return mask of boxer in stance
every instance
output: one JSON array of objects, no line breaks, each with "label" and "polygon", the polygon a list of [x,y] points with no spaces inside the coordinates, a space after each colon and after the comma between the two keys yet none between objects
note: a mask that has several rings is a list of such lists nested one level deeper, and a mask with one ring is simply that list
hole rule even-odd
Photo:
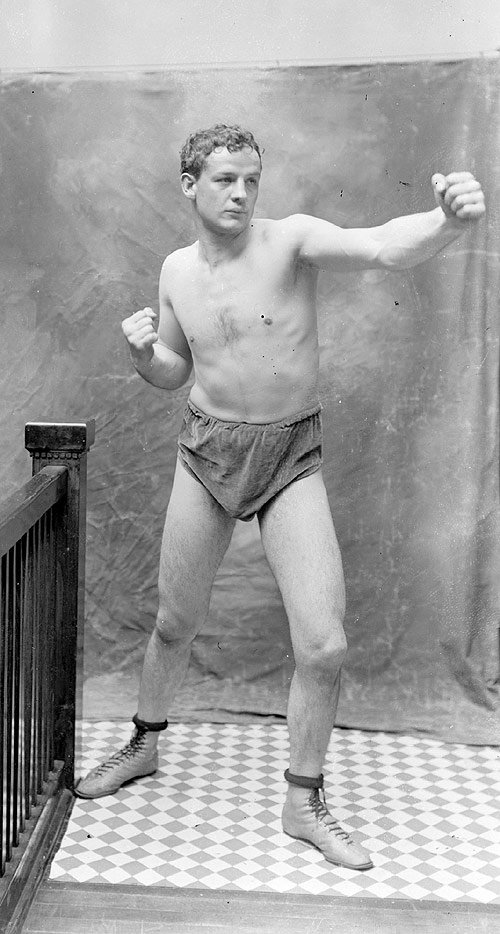
[{"label": "boxer in stance", "polygon": [[236,126],[220,125],[192,134],[181,151],[181,186],[193,214],[198,240],[166,257],[159,282],[159,321],[150,307],[134,312],[122,325],[135,369],[150,384],[169,391],[184,385],[194,367],[194,378],[179,437],[177,465],[163,535],[159,574],[159,606],[157,620],[146,651],[134,730],[130,742],[80,781],[74,792],[85,799],[111,794],[127,781],[153,773],[157,767],[157,741],[173,698],[187,671],[191,644],[206,619],[214,577],[229,544],[236,520],[248,520],[257,515],[265,554],[281,592],[289,622],[295,663],[287,710],[290,750],[283,828],[287,834],[315,845],[330,862],[358,870],[372,867],[370,856],[334,818],[325,802],[322,771],[336,713],[341,667],[347,650],[343,625],[345,598],[341,559],[321,470],[321,408],[318,396],[319,361],[316,310],[316,287],[319,270],[405,269],[421,263],[449,244],[486,212],[481,184],[467,171],[432,177],[436,208],[365,229],[344,229],[316,217],[295,214],[281,220],[253,219],[262,168],[261,153],[252,134]]}]

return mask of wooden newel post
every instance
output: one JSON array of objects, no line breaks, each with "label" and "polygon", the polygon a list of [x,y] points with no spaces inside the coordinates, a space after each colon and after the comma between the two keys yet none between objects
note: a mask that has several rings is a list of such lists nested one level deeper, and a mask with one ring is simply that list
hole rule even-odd
[{"label": "wooden newel post", "polygon": [[56,422],[50,419],[27,423],[25,429],[25,445],[32,457],[32,474],[36,474],[45,466],[65,466],[68,471],[68,495],[61,504],[58,525],[58,596],[55,626],[57,670],[53,672],[54,677],[55,723],[55,758],[64,762],[64,783],[71,788],[74,780],[75,734],[75,718],[81,717],[85,570],[87,464],[87,453],[95,439],[95,421]]}]

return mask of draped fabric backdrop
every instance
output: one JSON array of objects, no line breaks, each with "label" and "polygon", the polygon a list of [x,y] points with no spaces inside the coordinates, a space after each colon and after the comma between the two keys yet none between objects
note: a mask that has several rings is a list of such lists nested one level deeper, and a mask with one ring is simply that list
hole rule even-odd
[{"label": "draped fabric backdrop", "polygon": [[[343,677],[338,724],[354,728],[424,731],[453,742],[499,742],[498,521],[498,326],[499,264],[498,209],[499,62],[480,60],[457,63],[75,75],[1,76],[1,211],[0,477],[4,493],[29,476],[29,459],[22,446],[24,421],[42,416],[96,418],[97,439],[89,460],[85,713],[99,718],[132,716],[145,641],[154,621],[160,536],[176,458],[176,437],[188,388],[168,393],[149,387],[132,371],[119,322],[139,307],[156,304],[158,274],[165,254],[193,240],[192,221],[178,183],[178,152],[189,131],[221,120],[249,126],[266,150],[258,216],[280,217],[295,212],[316,214],[345,226],[376,225],[394,216],[434,207],[429,180],[432,172],[471,168],[483,182],[490,204],[489,218],[430,262],[411,271],[321,275],[320,290],[321,397],[324,406],[326,483],[344,559],[348,597],[347,628],[349,651]],[[256,521],[238,526],[215,585],[209,620],[194,644],[189,677],[170,714],[183,720],[284,715],[293,660],[282,602],[264,559]]]}]

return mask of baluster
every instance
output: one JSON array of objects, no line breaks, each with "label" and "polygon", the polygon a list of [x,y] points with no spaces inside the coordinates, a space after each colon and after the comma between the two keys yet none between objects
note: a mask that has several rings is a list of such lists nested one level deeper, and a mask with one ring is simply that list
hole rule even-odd
[{"label": "baluster", "polygon": [[12,548],[12,574],[13,646],[12,671],[13,681],[13,702],[12,743],[13,750],[12,759],[12,782],[13,786],[12,797],[12,841],[14,846],[19,845],[19,746],[20,724],[19,682],[20,660],[20,627],[19,604],[19,542]]},{"label": "baluster", "polygon": [[65,783],[70,787],[74,782],[75,720],[77,712],[81,717],[82,689],[81,673],[77,668],[77,660],[83,649],[83,619],[85,568],[85,532],[87,453],[94,440],[95,424],[92,420],[87,422],[64,423],[32,422],[26,425],[26,446],[33,458],[33,475],[47,465],[56,466],[65,465],[68,469],[68,492],[66,500],[57,507],[57,562],[62,584],[60,590],[62,595],[55,614],[57,621],[56,639],[63,662],[55,680],[55,705],[54,752],[56,759],[64,761]]},{"label": "baluster", "polygon": [[26,577],[25,616],[24,691],[25,717],[25,759],[24,763],[25,785],[25,815],[26,819],[30,818],[31,810],[33,740],[33,651],[35,604],[34,594],[35,582],[35,562],[34,558],[35,552],[35,529],[31,528],[27,534]]},{"label": "baluster", "polygon": [[5,831],[6,819],[6,805],[7,801],[5,783],[6,747],[5,749],[6,733],[5,729],[6,705],[6,656],[7,610],[7,554],[1,557],[0,602],[0,619],[5,621],[0,642],[0,767],[1,783],[0,806],[0,875],[3,875],[6,861],[6,835]]},{"label": "baluster", "polygon": [[6,666],[5,677],[6,696],[5,711],[4,746],[5,750],[4,765],[6,804],[5,837],[6,861],[10,860],[12,853],[12,713],[13,649],[12,602],[12,549],[7,555],[6,585],[5,646],[6,650],[5,655]]}]

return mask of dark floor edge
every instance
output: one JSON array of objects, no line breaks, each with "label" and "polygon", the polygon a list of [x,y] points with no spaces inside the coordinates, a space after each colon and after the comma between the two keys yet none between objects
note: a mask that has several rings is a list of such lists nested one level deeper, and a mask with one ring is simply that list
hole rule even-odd
[{"label": "dark floor edge", "polygon": [[12,866],[3,881],[7,883],[1,905],[0,930],[3,934],[17,934],[21,929],[25,918],[47,871],[59,842],[73,804],[73,797],[67,789],[57,789],[59,782],[59,773],[53,773],[48,786],[49,792],[40,814],[34,819],[26,823],[30,825],[28,838],[23,852],[19,854],[19,860]]},{"label": "dark floor edge", "polygon": [[47,880],[43,888],[44,894],[49,894],[51,890],[86,893],[112,891],[117,894],[133,894],[135,898],[146,900],[152,896],[161,899],[177,898],[222,901],[232,900],[240,902],[257,902],[278,905],[308,905],[312,899],[314,904],[344,908],[381,908],[399,910],[451,912],[468,914],[485,913],[500,916],[500,904],[436,900],[413,900],[393,898],[386,898],[334,896],[264,892],[245,892],[229,889],[212,890],[208,889],[147,886],[131,884],[87,883]]}]

